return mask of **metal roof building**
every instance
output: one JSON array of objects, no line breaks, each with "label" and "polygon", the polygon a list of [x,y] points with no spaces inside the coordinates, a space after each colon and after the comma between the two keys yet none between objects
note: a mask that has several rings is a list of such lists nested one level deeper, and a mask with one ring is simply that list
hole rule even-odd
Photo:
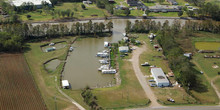
[{"label": "metal roof building", "polygon": [[29,3],[27,2],[32,3],[37,6],[41,6],[42,4],[42,2],[46,2],[51,5],[51,4],[50,0],[10,0],[8,1],[12,4],[10,5],[13,5],[17,7],[21,6],[23,3]]},{"label": "metal roof building", "polygon": [[123,46],[119,47],[119,52],[121,52],[125,53],[129,51],[129,47],[127,46]]},{"label": "metal roof building", "polygon": [[154,79],[155,80],[158,87],[166,87],[170,85],[170,83],[166,76],[161,68],[151,68],[151,73]]}]

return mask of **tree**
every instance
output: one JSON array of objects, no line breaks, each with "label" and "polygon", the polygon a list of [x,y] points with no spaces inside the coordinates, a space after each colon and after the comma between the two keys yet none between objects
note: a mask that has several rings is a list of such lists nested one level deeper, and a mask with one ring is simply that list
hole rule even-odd
[{"label": "tree", "polygon": [[84,4],[83,4],[81,4],[82,9],[84,9],[85,11],[86,7]]},{"label": "tree", "polygon": [[124,10],[124,14],[127,16],[129,16],[130,12],[129,8],[127,8]]},{"label": "tree", "polygon": [[99,24],[99,29],[102,34],[103,30],[105,30],[105,26],[103,22],[102,22],[100,23]]},{"label": "tree", "polygon": [[178,14],[179,17],[183,15],[183,11],[179,11]]},{"label": "tree", "polygon": [[109,21],[106,26],[109,31],[110,33],[113,27],[113,25],[112,21]]},{"label": "tree", "polygon": [[150,12],[151,11],[147,9],[145,12],[146,15],[148,16]]}]

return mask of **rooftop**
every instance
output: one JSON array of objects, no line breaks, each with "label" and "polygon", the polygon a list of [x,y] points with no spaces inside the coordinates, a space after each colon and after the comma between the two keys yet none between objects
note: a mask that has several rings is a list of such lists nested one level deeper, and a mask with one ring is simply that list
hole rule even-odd
[{"label": "rooftop", "polygon": [[151,68],[151,72],[154,77],[158,82],[158,83],[162,83],[166,82],[170,83],[169,82],[162,69],[160,68]]}]

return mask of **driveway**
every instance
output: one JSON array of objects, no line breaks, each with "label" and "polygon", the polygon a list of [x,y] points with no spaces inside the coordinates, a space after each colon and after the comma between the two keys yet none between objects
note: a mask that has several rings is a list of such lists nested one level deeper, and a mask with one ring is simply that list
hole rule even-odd
[{"label": "driveway", "polygon": [[147,46],[144,42],[144,45],[141,47],[134,47],[137,49],[132,52],[132,58],[128,61],[131,61],[134,71],[136,76],[139,81],[139,82],[144,90],[146,95],[150,100],[151,102],[150,107],[154,108],[158,108],[158,107],[160,108],[165,106],[160,105],[157,101],[157,99],[150,87],[148,81],[147,83],[146,79],[141,71],[139,65],[140,67],[139,62],[139,56],[145,51],[147,51]]}]

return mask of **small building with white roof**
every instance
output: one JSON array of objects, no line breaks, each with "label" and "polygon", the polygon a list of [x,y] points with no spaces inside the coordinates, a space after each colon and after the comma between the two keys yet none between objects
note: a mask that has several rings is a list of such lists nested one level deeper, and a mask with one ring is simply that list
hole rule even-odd
[{"label": "small building with white roof", "polygon": [[170,83],[166,76],[161,68],[151,68],[151,73],[155,81],[157,86],[160,87],[166,87],[170,85]]},{"label": "small building with white roof", "polygon": [[125,53],[129,52],[129,47],[127,46],[122,46],[120,47],[119,48],[119,52]]},{"label": "small building with white roof", "polygon": [[62,88],[67,89],[69,89],[70,85],[68,81],[69,80],[62,80]]}]

